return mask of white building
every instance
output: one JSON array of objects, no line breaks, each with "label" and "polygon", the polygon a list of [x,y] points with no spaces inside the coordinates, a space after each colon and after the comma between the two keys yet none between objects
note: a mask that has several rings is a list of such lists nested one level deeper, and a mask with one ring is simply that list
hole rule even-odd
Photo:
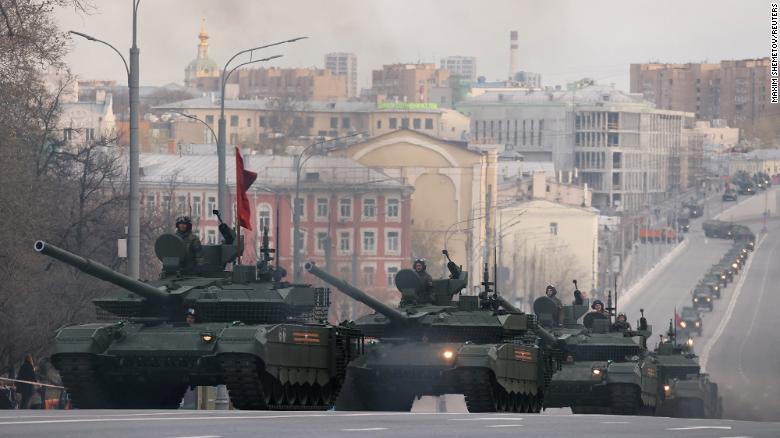
[{"label": "white building", "polygon": [[115,118],[112,106],[112,95],[102,90],[96,90],[94,101],[76,101],[61,103],[61,113],[59,121],[59,127],[62,131],[63,140],[69,144],[76,145],[88,142],[110,139],[119,136],[116,131]]},{"label": "white building", "polygon": [[465,80],[472,82],[476,81],[476,58],[472,56],[448,56],[440,59],[440,66],[442,69],[446,69],[450,72],[450,76],[457,76]]}]

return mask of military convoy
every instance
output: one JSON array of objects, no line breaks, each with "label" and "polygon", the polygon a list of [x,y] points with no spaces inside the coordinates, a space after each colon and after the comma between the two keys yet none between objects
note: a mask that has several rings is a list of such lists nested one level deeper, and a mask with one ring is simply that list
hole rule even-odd
[{"label": "military convoy", "polygon": [[685,306],[681,309],[677,324],[679,333],[684,337],[688,334],[696,333],[697,335],[701,336],[703,331],[703,323],[700,312],[694,307]]},{"label": "military convoy", "polygon": [[92,260],[81,257],[42,241],[35,242],[35,250],[73,266],[90,275],[121,287],[112,296],[93,300],[105,321],[63,327],[57,332],[52,359],[77,408],[177,408],[186,389],[191,386],[226,384],[232,404],[239,409],[328,409],[333,405],[344,381],[347,364],[361,354],[361,333],[349,327],[329,325],[326,321],[330,295],[327,288],[272,281],[273,269],[266,230],[263,240],[263,260],[256,265],[233,264],[231,272],[225,271],[225,266],[236,260],[241,245],[230,230],[223,229],[224,244],[202,246],[202,262],[196,266],[185,266],[187,248],[182,239],[173,234],[163,234],[155,242],[155,251],[163,266],[159,281],[141,282],[114,271]]},{"label": "military convoy", "polygon": [[558,366],[554,349],[557,340],[537,324],[533,315],[525,314],[506,301],[491,287],[493,283],[488,281],[486,265],[482,291],[478,297],[461,293],[468,285],[468,273],[449,260],[450,277],[424,284],[413,270],[401,269],[395,277],[395,283],[402,296],[398,307],[387,306],[366,293],[320,269],[312,261],[305,265],[306,270],[347,295],[373,309],[375,313],[357,319],[353,324],[366,336],[365,353],[348,364],[345,387],[335,405],[338,410],[360,410],[409,411],[415,398],[423,395],[464,394],[469,412],[540,412],[546,400],[546,390]]}]

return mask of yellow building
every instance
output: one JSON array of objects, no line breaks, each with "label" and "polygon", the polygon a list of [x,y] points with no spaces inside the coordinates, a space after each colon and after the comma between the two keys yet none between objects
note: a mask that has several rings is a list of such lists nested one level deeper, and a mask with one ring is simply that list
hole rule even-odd
[{"label": "yellow building", "polygon": [[429,273],[435,277],[444,275],[446,261],[441,254],[441,249],[446,247],[455,261],[469,271],[471,286],[481,283],[482,265],[486,249],[494,240],[492,231],[486,235],[486,229],[492,229],[495,222],[495,204],[497,196],[496,152],[478,153],[468,149],[466,143],[439,139],[413,130],[402,129],[387,133],[333,152],[334,155],[347,156],[370,168],[375,168],[392,177],[402,178],[403,182],[415,188],[411,198],[412,228],[412,256],[428,258]]}]

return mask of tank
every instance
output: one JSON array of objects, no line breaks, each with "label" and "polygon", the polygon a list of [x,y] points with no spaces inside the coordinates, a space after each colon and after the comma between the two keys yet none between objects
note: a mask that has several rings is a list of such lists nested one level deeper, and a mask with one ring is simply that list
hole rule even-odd
[{"label": "tank", "polygon": [[684,337],[686,335],[695,333],[701,337],[703,330],[703,322],[701,316],[700,311],[690,306],[684,306],[680,311],[677,327],[679,333]]},{"label": "tank", "polygon": [[417,274],[409,269],[402,269],[396,275],[395,284],[401,294],[400,304],[396,307],[386,305],[346,282],[331,275],[309,262],[304,266],[309,272],[354,299],[376,311],[353,322],[367,338],[364,354],[350,363],[347,370],[347,381],[336,406],[336,410],[409,411],[416,397],[425,395],[464,394],[469,412],[540,412],[545,400],[545,390],[557,365],[552,350],[556,341],[549,333],[537,327],[534,316],[520,311],[489,288],[493,283],[485,279],[483,292],[478,296],[461,294],[468,284],[468,274],[449,259],[450,278],[434,280],[429,287],[421,283]]},{"label": "tank", "polygon": [[[35,250],[119,287],[112,295],[94,300],[98,315],[97,322],[65,326],[57,331],[52,359],[77,408],[177,408],[187,387],[226,384],[233,407],[240,409],[326,409],[332,406],[344,380],[347,363],[360,353],[360,334],[349,327],[331,325],[326,322],[330,291],[326,288],[286,283],[272,265],[266,229],[263,238],[263,259],[255,265],[233,264],[230,273],[224,267],[236,260],[239,246],[231,237],[232,230],[226,229],[223,244],[202,246],[203,259],[195,266],[186,266],[186,245],[176,234],[164,234],[156,240],[155,251],[163,266],[159,280],[143,282],[114,271],[105,266],[42,241],[35,242]],[[194,313],[194,321],[185,321],[185,313]]]},{"label": "tank", "polygon": [[[535,299],[533,306],[539,322],[559,340],[563,360],[560,371],[554,374],[545,401],[545,407],[570,407],[574,413],[593,414],[615,414],[634,415],[652,412],[655,408],[657,391],[656,367],[646,359],[646,339],[653,333],[643,316],[637,330],[620,330],[613,326],[611,319],[615,310],[611,306],[611,292],[606,309],[612,316],[589,312],[588,302],[559,306],[546,296]],[[556,323],[555,312],[563,312],[563,324]]]},{"label": "tank", "polygon": [[701,372],[697,356],[693,353],[693,339],[689,338],[683,343],[678,343],[677,339],[680,333],[672,331],[671,320],[667,338],[662,340],[650,356],[657,366],[659,381],[659,400],[655,415],[682,418],[721,418],[722,410],[722,403],[717,384],[711,381],[708,375]]},{"label": "tank", "polygon": [[733,233],[732,228],[733,224],[729,222],[720,221],[716,220],[707,220],[703,222],[702,227],[706,237],[710,237],[726,239],[733,239]]}]

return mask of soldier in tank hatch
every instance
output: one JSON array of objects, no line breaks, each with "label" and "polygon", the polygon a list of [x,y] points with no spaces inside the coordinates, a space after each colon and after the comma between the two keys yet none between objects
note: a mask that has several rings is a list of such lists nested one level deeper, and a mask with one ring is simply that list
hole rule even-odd
[{"label": "soldier in tank hatch", "polygon": [[603,302],[600,300],[595,300],[591,305],[592,310],[591,313],[596,313],[606,316],[604,317],[609,317],[610,315],[609,314],[604,308]]},{"label": "soldier in tank hatch", "polygon": [[201,242],[197,235],[192,232],[192,222],[190,216],[181,216],[176,219],[176,235],[183,240],[186,246],[186,254],[182,263],[183,267],[191,269],[200,264],[200,255],[202,248]]},{"label": "soldier in tank hatch", "polygon": [[190,325],[195,323],[195,309],[191,308],[190,308],[186,310],[185,318],[185,322]]},{"label": "soldier in tank hatch", "polygon": [[619,313],[617,316],[616,321],[613,325],[613,330],[618,331],[626,331],[631,330],[631,326],[627,319],[626,313]]},{"label": "soldier in tank hatch", "polygon": [[553,320],[557,326],[558,325],[562,324],[562,316],[563,316],[561,311],[562,307],[562,303],[558,297],[557,299],[557,289],[551,285],[546,286],[545,295],[556,304],[556,310],[553,316]]}]

